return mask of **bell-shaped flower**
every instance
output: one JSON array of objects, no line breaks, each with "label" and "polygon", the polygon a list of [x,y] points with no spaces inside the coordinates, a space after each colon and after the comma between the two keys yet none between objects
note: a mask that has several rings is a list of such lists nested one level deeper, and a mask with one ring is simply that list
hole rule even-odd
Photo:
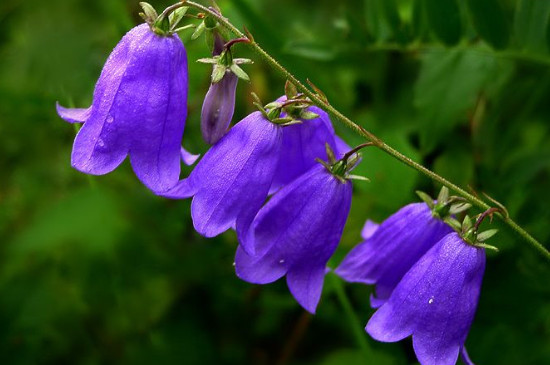
[{"label": "bell-shaped flower", "polygon": [[425,203],[413,203],[402,208],[384,221],[380,225],[371,235],[349,252],[340,265],[336,268],[335,273],[347,281],[369,284],[376,284],[375,295],[371,297],[371,305],[376,308],[383,304],[388,298],[405,273],[411,268],[413,264],[444,236],[453,231],[448,225],[434,216],[429,206]]},{"label": "bell-shaped flower", "polygon": [[[309,106],[307,109],[298,111],[297,119],[302,121],[302,123],[288,126],[283,131],[283,145],[277,169],[271,190],[273,193],[285,185],[291,182],[317,164],[316,159],[318,158],[328,162],[328,157],[326,151],[327,143],[335,153],[336,157],[341,158],[346,152],[350,150],[349,146],[337,136],[327,113],[321,109],[315,106]],[[310,118],[312,119],[300,119],[300,113]],[[278,102],[282,102],[286,101],[286,97],[278,98]]]},{"label": "bell-shaped flower", "polygon": [[179,37],[171,32],[152,31],[152,24],[142,24],[129,31],[116,46],[105,64],[95,87],[92,106],[86,109],[68,109],[58,105],[57,112],[62,118],[71,123],[84,123],[74,142],[71,161],[73,167],[84,173],[100,175],[113,171],[129,154],[131,165],[138,178],[150,189],[156,192],[166,191],[175,185],[179,179],[181,158],[180,152],[187,111],[188,73],[186,51]]},{"label": "bell-shaped flower", "polygon": [[352,193],[352,185],[350,181],[335,176],[321,165],[317,165],[277,192],[258,213],[251,226],[247,239],[252,240],[248,244],[255,247],[255,254],[249,255],[240,245],[237,251],[235,261],[236,274],[240,278],[251,283],[264,284],[273,282],[286,275],[286,280],[290,291],[300,305],[313,314],[321,296],[327,262],[337,247],[350,209]]},{"label": "bell-shaped flower", "polygon": [[433,246],[425,255],[421,257],[403,277],[386,302],[373,314],[365,329],[374,339],[384,342],[395,342],[412,335],[413,348],[421,365],[455,365],[460,352],[464,359],[468,359],[464,346],[468,332],[473,320],[478,302],[485,265],[485,250],[466,243],[459,234],[453,232],[446,235]]},{"label": "bell-shaped flower", "polygon": [[237,233],[246,232],[250,223],[266,199],[272,182],[280,152],[282,136],[282,126],[272,123],[261,112],[254,112],[238,123],[217,143],[208,150],[193,170],[188,178],[181,180],[173,189],[161,195],[171,198],[178,199],[192,197],[191,214],[195,229],[204,236],[213,237],[231,228],[236,228]]}]

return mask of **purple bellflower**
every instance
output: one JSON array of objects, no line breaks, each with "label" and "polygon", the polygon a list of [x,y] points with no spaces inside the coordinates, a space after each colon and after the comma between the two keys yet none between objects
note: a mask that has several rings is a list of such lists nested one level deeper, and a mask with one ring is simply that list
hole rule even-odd
[{"label": "purple bellflower", "polygon": [[426,203],[413,203],[402,208],[387,219],[377,228],[365,229],[371,236],[351,250],[334,272],[347,281],[369,284],[376,284],[375,293],[371,298],[372,307],[378,307],[386,301],[403,276],[414,264],[423,255],[438,241],[453,230],[441,220],[433,216],[432,211]]},{"label": "purple bellflower", "polygon": [[252,220],[266,199],[273,179],[281,147],[282,127],[271,122],[260,112],[254,112],[238,123],[217,143],[209,149],[193,170],[188,178],[181,180],[173,189],[161,195],[169,198],[180,199],[192,197],[191,213],[195,229],[204,236],[213,237],[231,228],[236,228],[237,232],[246,232]]},{"label": "purple bellflower", "polygon": [[455,365],[460,352],[464,360],[469,361],[464,345],[468,332],[473,320],[478,302],[485,265],[485,249],[469,245],[457,233],[453,232],[446,235],[440,240],[423,256],[412,267],[403,277],[388,299],[373,315],[366,326],[366,330],[374,339],[384,342],[395,342],[412,335],[413,347],[419,361],[423,365]]},{"label": "purple bellflower", "polygon": [[129,154],[131,165],[138,178],[150,189],[155,192],[166,191],[175,185],[179,179],[181,155],[181,144],[187,111],[188,76],[186,51],[179,37],[175,34],[154,32],[149,24],[141,24],[128,32],[117,45],[107,60],[95,87],[92,105],[86,109],[67,109],[57,104],[57,113],[69,123],[84,123],[77,135],[74,142],[71,160],[72,166],[82,172],[95,175],[101,175],[113,171]]},{"label": "purple bellflower", "polygon": [[321,165],[317,165],[277,192],[259,212],[250,227],[250,233],[247,237],[255,249],[255,255],[249,255],[240,245],[237,250],[235,260],[236,275],[240,278],[250,283],[264,284],[273,282],[286,275],[286,280],[290,291],[300,305],[310,312],[314,314],[321,295],[327,263],[338,245],[350,209],[352,193],[352,185],[350,181],[335,176]]}]

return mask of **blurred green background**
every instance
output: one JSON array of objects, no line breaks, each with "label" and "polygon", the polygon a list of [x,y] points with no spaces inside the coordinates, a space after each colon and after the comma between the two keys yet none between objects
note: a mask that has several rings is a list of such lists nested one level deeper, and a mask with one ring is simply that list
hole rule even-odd
[{"label": "blurred green background", "polygon": [[[99,177],[83,175],[70,167],[70,153],[75,129],[55,115],[55,102],[81,107],[90,105],[94,84],[109,53],[126,31],[140,22],[138,1],[114,0],[2,0],[0,8],[0,363],[5,364],[409,364],[416,363],[410,341],[393,344],[370,343],[377,355],[368,359],[358,350],[352,327],[362,328],[372,313],[368,305],[370,287],[355,285],[344,286],[359,321],[350,324],[335,293],[334,277],[328,276],[316,317],[309,316],[294,302],[283,281],[259,288],[236,279],[232,265],[236,241],[233,231],[207,241],[193,231],[188,201],[172,201],[153,196],[134,176],[127,162],[113,173]],[[511,215],[547,247],[550,240],[550,25],[550,0],[359,0],[353,1],[219,0],[223,13],[239,26],[245,23],[260,44],[303,80],[308,76],[341,111],[409,156],[464,187],[487,193],[507,206]],[[500,248],[500,254],[490,253],[478,312],[467,342],[470,354],[479,364],[550,364],[550,265],[508,229],[503,228],[491,242]],[[356,183],[352,211],[332,266],[360,240],[359,231],[366,218],[380,221],[406,203],[416,200],[415,189],[435,193],[440,187],[380,152],[368,149],[358,172],[371,178],[372,183]],[[190,32],[181,34],[190,58],[189,116],[183,144],[193,152],[204,152],[207,146],[200,139],[199,121],[201,103],[208,86],[210,67],[193,61],[209,54],[203,38],[190,42]],[[258,58],[253,66],[245,66],[253,82],[239,84],[235,121],[252,111],[249,93],[254,90],[266,103],[281,95],[284,81]],[[336,125],[338,132],[351,144],[361,143],[350,131]],[[243,45],[237,45],[238,56],[253,56]],[[156,1],[152,3],[159,11],[170,2]]]}]

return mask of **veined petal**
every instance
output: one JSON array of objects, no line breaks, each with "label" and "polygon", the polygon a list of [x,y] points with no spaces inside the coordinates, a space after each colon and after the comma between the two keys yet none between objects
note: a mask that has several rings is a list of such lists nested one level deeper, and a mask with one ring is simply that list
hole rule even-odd
[{"label": "veined petal", "polygon": [[350,282],[358,282],[368,284],[376,284],[375,295],[371,303],[372,307],[377,307],[384,303],[403,276],[417,260],[444,236],[453,230],[443,222],[433,217],[429,208],[425,203],[415,203],[407,205],[391,216],[381,224],[371,237],[358,245],[346,256],[335,272],[339,276]]},{"label": "veined petal", "polygon": [[281,127],[275,125],[264,118],[260,112],[254,112],[237,124],[216,144],[208,151],[194,169],[189,178],[197,190],[192,202],[191,211],[195,229],[201,234],[207,237],[213,237],[232,227],[236,221],[237,233],[247,231],[251,221],[265,200],[272,181],[281,146]]},{"label": "veined petal", "polygon": [[455,365],[460,351],[463,347],[477,307],[485,265],[485,250],[466,244],[458,234],[454,232],[447,235],[432,247],[406,274],[395,289],[387,302],[379,308],[367,324],[366,329],[371,336],[379,341],[390,342],[398,341],[410,335],[413,337],[413,347],[421,365]]},{"label": "veined petal", "polygon": [[183,162],[187,165],[190,166],[194,164],[200,157],[200,154],[193,154],[185,149],[184,147],[181,147],[180,154],[181,157]]},{"label": "veined petal", "polygon": [[142,78],[131,83],[131,89],[142,90],[142,94],[132,95],[134,102],[144,106],[141,115],[136,115],[134,108],[127,112],[140,121],[131,128],[133,139],[130,151],[130,160],[137,176],[147,187],[154,191],[166,191],[176,184],[179,178],[181,155],[181,145],[187,112],[187,97],[188,85],[187,56],[181,40],[176,36],[163,37],[149,32],[143,41],[149,43],[157,56],[156,64],[143,63],[136,67]]},{"label": "veined petal", "polygon": [[70,123],[83,123],[90,117],[92,108],[91,107],[87,108],[66,108],[62,106],[58,103],[56,103],[56,110],[59,116],[66,121]]},{"label": "veined petal", "polygon": [[364,225],[361,232],[361,237],[366,240],[367,239],[371,237],[375,233],[379,226],[380,225],[376,223],[371,220],[367,220]]},{"label": "veined petal", "polygon": [[310,312],[314,312],[321,293],[326,264],[332,255],[340,239],[350,209],[352,188],[350,182],[342,183],[329,173],[319,164],[282,189],[259,211],[250,228],[247,244],[253,247],[253,255],[244,256],[238,253],[235,261],[236,275],[246,281],[258,283],[268,282],[265,278],[274,281],[286,273],[289,288],[299,303]]},{"label": "veined petal", "polygon": [[99,79],[95,87],[91,114],[75,138],[71,159],[74,168],[85,173],[99,175],[107,173],[115,169],[125,158],[129,149],[129,141],[121,137],[124,133],[123,126],[115,125],[113,113],[117,110],[114,104],[127,68],[132,61],[139,39],[145,34],[150,31],[147,25],[141,25],[130,30],[117,45],[106,61]]}]

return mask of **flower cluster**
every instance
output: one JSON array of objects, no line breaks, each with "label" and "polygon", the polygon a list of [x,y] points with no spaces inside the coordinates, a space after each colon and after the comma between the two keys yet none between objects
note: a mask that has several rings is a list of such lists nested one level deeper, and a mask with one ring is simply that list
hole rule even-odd
[{"label": "flower cluster", "polygon": [[371,298],[371,306],[378,309],[367,324],[366,331],[375,339],[384,342],[395,342],[412,335],[414,351],[422,365],[455,364],[460,353],[465,363],[469,361],[464,345],[478,302],[485,265],[484,234],[477,234],[477,226],[473,227],[468,217],[458,233],[453,228],[458,221],[451,216],[469,208],[468,204],[453,205],[444,187],[436,203],[424,196],[426,202],[407,205],[379,225],[367,221],[363,230],[364,241],[353,249],[334,272],[348,281],[376,285],[374,294]]},{"label": "flower cluster", "polygon": [[[226,40],[216,29],[217,23],[206,17],[195,33],[208,29],[212,40],[212,58],[198,60],[213,65],[211,84],[204,100],[201,115],[201,130],[204,140],[211,146],[186,178],[180,179],[181,161],[192,166],[198,158],[182,148],[182,142],[187,110],[188,76],[186,50],[176,34],[178,22],[185,16],[185,8],[169,9],[159,15],[150,5],[142,3],[146,24],[139,25],[125,35],[108,58],[95,87],[92,105],[86,109],[69,109],[57,105],[58,114],[69,123],[84,123],[74,140],[71,166],[85,173],[100,175],[113,171],[127,156],[139,180],[157,195],[173,199],[192,198],[191,217],[196,231],[206,237],[213,237],[229,230],[235,230],[239,242],[234,261],[236,275],[249,283],[267,284],[286,276],[288,288],[299,304],[313,314],[320,299],[328,262],[338,245],[351,207],[353,179],[361,178],[350,173],[360,159],[357,148],[351,149],[337,136],[327,113],[315,106],[290,83],[286,84],[284,96],[265,106],[256,99],[258,109],[231,127],[238,78],[249,80],[239,65],[252,61],[233,57],[231,46],[248,39]],[[485,265],[484,242],[492,233],[478,233],[479,221],[474,226],[467,215],[461,225],[455,218],[469,208],[469,204],[459,203],[444,188],[437,201],[421,194],[424,202],[407,205],[379,225],[368,220],[362,233],[364,241],[350,251],[334,272],[346,281],[376,285],[370,306],[378,309],[366,326],[367,332],[378,341],[393,342],[412,335],[414,349],[421,364],[454,364],[460,354],[467,360],[464,344],[475,313]]]}]

